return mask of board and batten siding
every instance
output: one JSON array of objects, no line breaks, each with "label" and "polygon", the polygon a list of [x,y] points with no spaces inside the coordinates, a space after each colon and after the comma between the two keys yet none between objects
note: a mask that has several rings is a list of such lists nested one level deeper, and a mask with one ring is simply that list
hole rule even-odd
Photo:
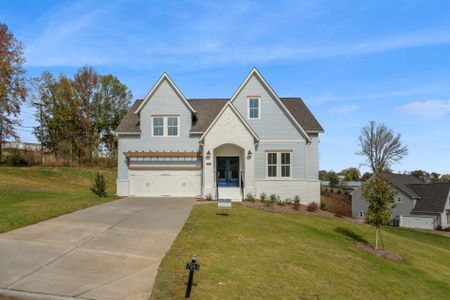
[{"label": "board and batten siding", "polygon": [[[252,76],[241,90],[233,102],[233,104],[246,121],[256,133],[261,140],[273,139],[274,140],[304,140],[303,137],[277,102],[268,92],[256,76]],[[248,97],[256,97],[260,98],[260,119],[248,119]]]},{"label": "board and batten siding", "polygon": [[[130,151],[200,151],[200,146],[198,142],[199,136],[191,136],[190,132],[192,121],[192,114],[190,110],[174,90],[167,80],[163,80],[159,86],[140,112],[140,123],[141,135],[120,135],[118,149],[119,149],[118,158],[118,180],[128,180],[128,170],[123,152]],[[179,115],[179,137],[152,137],[152,115]]]}]

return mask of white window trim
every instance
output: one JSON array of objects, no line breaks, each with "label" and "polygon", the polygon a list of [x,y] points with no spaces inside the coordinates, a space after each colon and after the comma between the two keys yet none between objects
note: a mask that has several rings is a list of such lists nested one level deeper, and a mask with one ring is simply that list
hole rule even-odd
[{"label": "white window trim", "polygon": [[[265,160],[265,176],[267,180],[292,180],[293,178],[293,152],[288,150],[281,151],[273,150],[268,150],[266,151]],[[290,173],[289,171],[290,176],[288,177],[282,177],[281,169],[281,153],[289,153],[290,155],[290,162],[289,167]],[[275,177],[269,177],[268,167],[269,167],[268,161],[268,157],[269,153],[276,153],[277,155],[277,161],[276,168],[277,176]]]},{"label": "white window trim", "polygon": [[[159,138],[166,137],[170,138],[175,137],[179,137],[180,135],[180,116],[178,115],[152,115],[151,118],[151,136],[154,137],[161,137]],[[177,135],[168,135],[168,117],[177,118]],[[163,135],[154,135],[154,118],[163,118]]]},{"label": "white window trim", "polygon": [[[257,96],[249,97],[251,96],[247,97],[247,118],[250,120],[260,120],[261,118],[261,111],[262,113],[261,106],[261,97]],[[258,101],[258,118],[251,118],[250,115],[250,99],[257,99]]]}]

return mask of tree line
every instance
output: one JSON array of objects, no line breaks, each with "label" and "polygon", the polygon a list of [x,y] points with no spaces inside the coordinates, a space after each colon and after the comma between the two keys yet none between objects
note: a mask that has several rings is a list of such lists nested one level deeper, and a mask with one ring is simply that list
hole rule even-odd
[{"label": "tree line", "polygon": [[[21,124],[19,117],[22,105],[27,103],[36,107],[35,117],[38,124],[33,131],[37,139],[51,154],[67,163],[90,164],[99,156],[116,156],[117,143],[113,132],[128,109],[132,95],[131,91],[117,78],[110,74],[104,75],[100,74],[92,67],[86,66],[82,67],[71,77],[64,74],[55,75],[47,71],[36,77],[27,78],[23,66],[25,60],[23,43],[17,40],[9,30],[6,24],[0,23],[0,142],[10,138],[17,138],[17,129]],[[0,164],[2,157],[2,143],[0,143]]]}]

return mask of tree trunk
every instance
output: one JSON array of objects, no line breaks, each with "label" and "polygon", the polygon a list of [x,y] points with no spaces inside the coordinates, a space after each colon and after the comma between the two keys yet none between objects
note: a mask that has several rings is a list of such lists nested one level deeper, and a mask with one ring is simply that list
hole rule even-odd
[{"label": "tree trunk", "polygon": [[375,250],[378,250],[378,240],[379,230],[378,232],[379,228],[377,227],[376,227],[376,237],[375,246]]}]

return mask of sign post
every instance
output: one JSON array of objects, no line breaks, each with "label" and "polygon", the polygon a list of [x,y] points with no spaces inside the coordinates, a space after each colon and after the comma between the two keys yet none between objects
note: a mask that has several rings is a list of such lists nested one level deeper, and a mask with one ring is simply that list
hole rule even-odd
[{"label": "sign post", "polygon": [[192,258],[190,263],[187,263],[186,268],[188,271],[189,269],[189,276],[186,291],[185,298],[189,298],[190,296],[191,291],[193,283],[194,272],[198,272],[200,268],[200,265],[196,262],[196,258],[195,253]]},{"label": "sign post", "polygon": [[228,215],[228,210],[231,209],[232,205],[231,199],[218,199],[218,209],[221,209],[222,211],[223,214],[224,212]]}]

